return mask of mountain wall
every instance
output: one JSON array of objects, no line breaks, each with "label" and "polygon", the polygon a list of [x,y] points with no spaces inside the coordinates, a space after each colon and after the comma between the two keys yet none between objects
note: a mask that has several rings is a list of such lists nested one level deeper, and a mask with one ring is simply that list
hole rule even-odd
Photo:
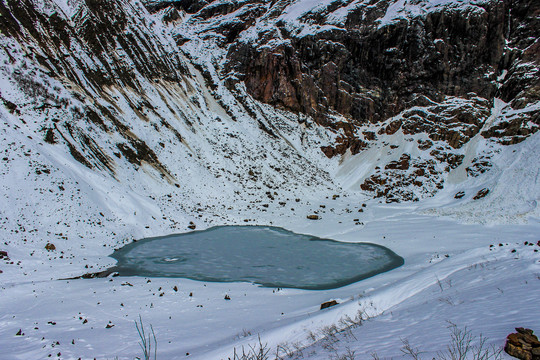
[{"label": "mountain wall", "polygon": [[[463,163],[469,142],[478,135],[490,142],[507,145],[518,144],[539,129],[539,45],[538,22],[539,4],[533,1],[441,1],[330,1],[314,2],[305,1],[242,1],[182,2],[152,1],[148,8],[164,13],[163,18],[181,41],[181,47],[196,62],[204,66],[216,79],[239,97],[248,96],[277,108],[309,116],[317,123],[335,134],[335,140],[320,147],[328,158],[339,157],[342,161],[374,147],[381,151],[389,141],[380,138],[398,133],[417,143],[411,150],[399,153],[401,149],[387,149],[395,153],[387,163],[377,164],[358,176],[353,187],[390,201],[415,200],[432,195],[442,189],[449,172],[462,165],[471,177],[490,168],[489,154],[482,154]],[[501,99],[506,105],[495,114],[495,103]],[[168,17],[173,10],[179,14],[174,21]]]},{"label": "mountain wall", "polygon": [[[286,201],[315,189],[331,192],[347,191],[388,202],[417,201],[450,191],[454,201],[471,202],[482,189],[496,186],[496,174],[504,169],[497,159],[536,133],[540,125],[539,4],[531,0],[404,1],[330,0],[315,2],[304,0],[129,1],[61,0],[1,0],[0,7],[3,142],[5,150],[4,173],[8,178],[16,168],[43,179],[42,167],[64,179],[84,179],[94,175],[122,194],[115,197],[142,195],[157,212],[186,213],[200,208],[200,199],[214,198],[224,206],[227,201]],[[121,220],[121,200],[111,209],[111,219]],[[37,196],[44,209],[51,199],[42,194]],[[16,136],[27,147],[16,147],[11,140]],[[107,189],[93,189],[104,197],[111,197]],[[4,187],[7,195],[16,183]],[[145,221],[150,223],[156,215],[148,215]],[[29,208],[22,199],[19,208]],[[81,205],[72,204],[77,212]],[[30,183],[31,191],[39,191]]]}]

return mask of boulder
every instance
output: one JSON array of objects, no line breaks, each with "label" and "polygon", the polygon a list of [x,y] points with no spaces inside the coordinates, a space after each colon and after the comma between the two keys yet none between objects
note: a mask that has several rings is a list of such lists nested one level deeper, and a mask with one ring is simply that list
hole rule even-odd
[{"label": "boulder", "polygon": [[488,195],[488,194],[490,190],[488,188],[484,188],[480,190],[479,190],[477,194],[473,197],[473,200],[477,200],[482,198]]},{"label": "boulder", "polygon": [[504,348],[505,352],[513,357],[523,360],[540,360],[540,342],[537,337],[537,336],[533,334],[533,330],[524,328],[516,328],[517,333],[512,333],[507,336],[507,340]]},{"label": "boulder", "polygon": [[455,200],[456,199],[460,199],[464,197],[465,196],[465,192],[464,191],[460,191],[454,195]]},{"label": "boulder", "polygon": [[52,251],[56,250],[56,249],[55,245],[51,243],[47,243],[45,247],[46,250],[48,251]]},{"label": "boulder", "polygon": [[320,310],[322,310],[339,304],[338,303],[336,300],[330,300],[332,301],[325,302],[320,305]]}]

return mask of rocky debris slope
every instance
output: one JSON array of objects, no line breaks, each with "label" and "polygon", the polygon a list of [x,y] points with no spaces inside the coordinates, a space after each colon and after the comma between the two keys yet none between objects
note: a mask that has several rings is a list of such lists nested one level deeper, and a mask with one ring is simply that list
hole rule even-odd
[{"label": "rocky debris slope", "polygon": [[[430,141],[421,143],[414,151],[430,153],[421,166],[430,174],[430,181],[417,182],[418,192],[391,190],[397,186],[411,186],[415,177],[385,186],[383,178],[395,178],[395,168],[382,164],[381,168],[361,177],[370,180],[362,186],[364,191],[391,201],[413,200],[432,195],[445,184],[447,168],[457,167],[465,152],[460,150],[477,134],[491,142],[506,145],[519,143],[537,131],[540,125],[540,66],[538,22],[539,4],[530,0],[442,2],[425,1],[413,3],[385,0],[375,2],[358,0],[313,2],[302,0],[256,1],[204,1],[174,2],[157,0],[146,4],[153,11],[161,11],[186,53],[207,69],[213,78],[241,97],[246,93],[258,100],[289,111],[306,114],[335,133],[335,140],[320,148],[328,158],[355,155],[370,147],[382,145],[374,134],[391,134],[401,130],[404,135],[425,134]],[[471,177],[489,169],[489,154],[478,154],[476,161],[467,165]],[[489,117],[495,107],[495,99],[500,99],[507,105],[493,118]],[[173,10],[182,13],[174,21],[165,17]],[[442,170],[429,170],[432,159]],[[402,152],[394,161],[412,154]]]},{"label": "rocky debris slope", "polygon": [[[2,37],[2,73],[5,84],[1,96],[6,116],[20,121],[48,144],[63,147],[80,163],[90,169],[102,170],[119,179],[117,169],[130,167],[136,171],[142,167],[147,168],[168,183],[177,187],[185,184],[177,164],[172,163],[174,156],[182,158],[198,158],[194,162],[214,176],[222,176],[245,185],[257,178],[266,181],[271,188],[280,184],[279,178],[297,177],[300,169],[294,169],[296,161],[306,161],[302,170],[314,184],[314,175],[322,172],[309,169],[314,166],[301,153],[315,146],[320,137],[308,135],[312,130],[293,129],[289,123],[297,119],[287,114],[281,116],[248,100],[241,105],[226,90],[216,91],[204,70],[195,68],[178,47],[175,40],[158,18],[153,17],[140,2],[119,0],[105,3],[88,0],[65,2],[25,0],[17,3],[0,1]],[[250,152],[251,173],[260,175],[237,174],[248,170],[244,161],[231,161],[245,151]],[[271,169],[258,167],[256,157],[275,156],[277,161],[268,161]],[[245,129],[249,122],[254,134],[238,133],[233,128]],[[294,158],[290,166],[278,165],[283,157]],[[235,169],[235,174],[218,162],[226,162]],[[266,138],[262,141],[253,141],[254,135]],[[301,136],[303,144],[292,145]],[[267,122],[270,114],[274,117],[273,123]],[[270,153],[263,156],[263,147]]]}]

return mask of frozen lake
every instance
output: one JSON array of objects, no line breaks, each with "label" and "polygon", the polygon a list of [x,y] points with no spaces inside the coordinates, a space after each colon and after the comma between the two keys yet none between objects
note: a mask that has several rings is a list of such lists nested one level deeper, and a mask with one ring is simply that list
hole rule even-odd
[{"label": "frozen lake", "polygon": [[114,270],[123,276],[171,277],[187,278],[201,281],[224,282],[250,282],[269,287],[293,288],[319,290],[341,287],[395,268],[403,264],[403,259],[385,247],[368,243],[345,243],[291,232],[281,228],[264,226],[221,226],[202,231],[145,239],[135,242],[115,251],[112,255],[118,262]]}]

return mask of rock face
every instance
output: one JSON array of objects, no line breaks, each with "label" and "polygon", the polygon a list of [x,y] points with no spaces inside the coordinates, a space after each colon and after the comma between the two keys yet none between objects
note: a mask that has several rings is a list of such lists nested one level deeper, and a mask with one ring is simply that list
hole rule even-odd
[{"label": "rock face", "polygon": [[[503,2],[487,3],[484,8],[469,8],[452,11],[442,10],[428,13],[425,17],[399,20],[381,27],[377,24],[376,10],[380,15],[392,2],[379,2],[377,10],[357,9],[349,13],[342,27],[303,36],[287,35],[286,24],[277,22],[277,27],[285,41],[278,47],[260,47],[262,40],[255,44],[238,43],[231,47],[228,54],[228,70],[240,74],[248,89],[256,99],[295,111],[301,111],[314,116],[324,123],[326,113],[334,111],[360,122],[378,122],[395,115],[407,107],[418,105],[417,95],[421,94],[435,100],[448,96],[463,96],[471,92],[485,98],[492,98],[497,90],[495,78],[503,52],[506,7]],[[324,17],[318,21],[324,25]]]},{"label": "rock face", "polygon": [[[424,96],[436,102],[447,96],[463,97],[470,93],[488,99],[499,97],[508,102],[520,97],[514,105],[519,106],[538,100],[538,77],[520,76],[529,71],[538,74],[538,69],[527,61],[538,62],[538,20],[536,16],[540,7],[537,2],[527,0],[519,1],[488,1],[476,6],[431,8],[425,15],[385,19],[394,1],[379,1],[376,6],[358,5],[339,21],[333,20],[338,2],[326,7],[320,7],[303,15],[300,21],[316,31],[295,31],[278,12],[269,10],[265,15],[266,19],[275,16],[275,28],[259,33],[255,42],[237,41],[228,48],[226,72],[234,73],[236,79],[244,82],[248,90],[256,99],[294,111],[299,111],[312,115],[322,123],[328,123],[327,114],[336,112],[360,123],[382,121],[410,107],[423,104]],[[496,79],[504,71],[508,72],[502,85]],[[273,8],[285,7],[284,1],[277,1]]]},{"label": "rock face", "polygon": [[533,330],[529,329],[521,328],[516,328],[517,333],[513,333],[508,335],[505,347],[504,349],[506,353],[516,358],[524,360],[540,360],[540,342],[537,337],[537,336],[533,334]]}]

